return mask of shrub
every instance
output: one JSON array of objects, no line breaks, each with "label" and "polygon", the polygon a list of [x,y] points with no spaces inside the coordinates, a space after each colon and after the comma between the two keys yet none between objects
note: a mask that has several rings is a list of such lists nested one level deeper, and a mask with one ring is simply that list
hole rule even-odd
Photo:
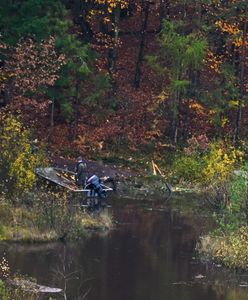
[{"label": "shrub", "polygon": [[5,300],[10,300],[11,298],[11,296],[8,290],[5,285],[5,284],[1,279],[0,281],[0,299]]},{"label": "shrub", "polygon": [[40,150],[34,152],[32,146],[30,132],[27,128],[25,128],[19,119],[10,114],[6,115],[1,113],[0,118],[0,176],[2,180],[4,190],[11,194],[27,191],[32,187],[36,179],[36,176],[34,172],[35,168],[45,161],[44,151]]},{"label": "shrub", "polygon": [[203,159],[199,156],[194,154],[189,156],[182,154],[184,155],[180,156],[174,161],[172,170],[177,179],[182,180],[184,180],[190,182],[199,182],[201,179],[203,175],[202,171],[205,163]]},{"label": "shrub", "polygon": [[231,233],[218,235],[219,236],[212,236],[208,235],[200,238],[201,240],[197,247],[198,251],[203,254],[212,256],[214,258],[229,267],[234,268],[248,269],[248,226],[243,226],[235,231]]},{"label": "shrub", "polygon": [[219,249],[217,250],[215,255],[217,258],[222,260],[227,266],[232,267],[237,267],[247,269],[248,267],[248,230],[247,226],[243,226],[236,232],[222,239],[220,245]]},{"label": "shrub", "polygon": [[205,135],[194,137],[188,140],[187,145],[181,153],[175,160],[172,167],[173,167],[172,172],[177,179],[193,182],[197,182],[206,185],[219,185],[224,184],[229,181],[234,170],[242,161],[243,154],[240,150],[228,145],[221,141],[213,142],[210,143]]},{"label": "shrub", "polygon": [[230,211],[231,211],[233,215],[238,216],[235,218],[237,218],[240,224],[248,224],[248,163],[246,163],[243,170],[235,176],[233,181],[231,182],[230,189],[230,197],[231,201],[230,206]]},{"label": "shrub", "polygon": [[204,158],[206,161],[206,166],[203,172],[204,176],[205,183],[209,185],[209,184],[214,183],[221,183],[230,180],[232,173],[235,168],[242,160],[242,153],[238,150],[231,146],[227,145],[220,141],[210,143],[210,151],[206,154]]}]

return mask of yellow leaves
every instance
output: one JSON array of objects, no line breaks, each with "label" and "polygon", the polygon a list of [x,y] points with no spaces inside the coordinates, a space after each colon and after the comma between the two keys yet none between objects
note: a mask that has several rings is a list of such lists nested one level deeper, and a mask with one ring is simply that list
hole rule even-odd
[{"label": "yellow leaves", "polygon": [[241,31],[239,29],[237,24],[236,23],[232,24],[228,24],[227,22],[221,21],[216,21],[215,24],[218,28],[219,29],[223,32],[226,32],[232,35],[237,35],[241,33]]},{"label": "yellow leaves", "polygon": [[153,97],[153,100],[147,109],[148,109],[149,112],[153,112],[156,111],[156,110],[161,104],[169,99],[169,91],[167,90],[163,90],[157,97],[157,95]]},{"label": "yellow leaves", "polygon": [[243,36],[243,31],[239,29],[238,24],[234,23],[235,24],[228,24],[227,22],[223,21],[216,21],[215,24],[220,31],[230,34],[232,38],[232,42],[236,47],[240,47],[244,45],[246,47],[248,47],[247,35],[247,33],[245,39]]},{"label": "yellow leaves", "polygon": [[108,7],[108,12],[111,13],[113,12],[113,9],[110,7]]},{"label": "yellow leaves", "polygon": [[202,115],[205,114],[205,110],[206,110],[204,106],[198,102],[194,101],[191,101],[189,105],[189,108],[197,112]]},{"label": "yellow leaves", "polygon": [[220,68],[223,62],[223,56],[221,55],[218,56],[214,54],[210,49],[207,54],[207,59],[204,60],[205,64],[207,64],[210,68],[212,70],[218,74],[220,74]]},{"label": "yellow leaves", "polygon": [[221,143],[213,143],[215,144],[211,144],[211,147],[210,152],[207,158],[207,165],[204,171],[205,176],[208,183],[215,181],[226,181],[231,174],[233,170],[238,163],[242,161],[242,151],[236,149],[232,147],[226,147]]},{"label": "yellow leaves", "polygon": [[167,100],[168,100],[169,96],[169,92],[165,90],[164,90],[159,94],[158,98],[157,98],[159,103],[161,103]]},{"label": "yellow leaves", "polygon": [[248,42],[247,39],[248,38],[244,39],[242,37],[238,37],[234,40],[234,44],[236,47],[240,47],[244,45],[247,49],[248,46]]},{"label": "yellow leaves", "polygon": [[2,126],[1,131],[1,137],[0,166],[1,169],[5,169],[7,173],[4,179],[5,181],[10,183],[13,190],[25,191],[31,188],[35,181],[36,177],[34,171],[38,164],[41,157],[41,152],[36,153],[32,153],[32,149],[30,141],[30,135],[29,130],[23,127],[22,123],[17,119],[11,115],[7,115],[1,119]]},{"label": "yellow leaves", "polygon": [[229,101],[229,106],[236,108],[238,108],[240,104],[239,101],[240,100],[233,100]]},{"label": "yellow leaves", "polygon": [[229,121],[227,117],[223,117],[221,120],[221,127],[223,128],[227,125]]},{"label": "yellow leaves", "polygon": [[[96,3],[100,5],[103,5],[107,7],[107,10],[108,14],[112,14],[115,8],[120,7],[120,9],[124,9],[128,7],[128,2],[125,0],[95,0]],[[101,9],[97,9],[99,10],[94,9],[90,10],[89,15],[90,13],[90,18],[95,15],[100,14],[98,15],[103,15],[106,13],[105,8]],[[110,20],[109,18],[104,21],[106,22],[110,22]]]},{"label": "yellow leaves", "polygon": [[205,252],[209,252],[216,258],[227,266],[234,268],[239,268],[248,269],[248,226],[243,226],[235,232],[226,234],[216,237],[204,236],[202,239],[202,246],[200,251]]}]

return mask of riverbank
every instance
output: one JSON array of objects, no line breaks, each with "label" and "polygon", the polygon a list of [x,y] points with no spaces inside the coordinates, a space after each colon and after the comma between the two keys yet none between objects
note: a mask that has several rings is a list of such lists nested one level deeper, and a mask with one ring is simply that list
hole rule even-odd
[{"label": "riverbank", "polygon": [[203,256],[209,259],[213,259],[219,263],[221,263],[228,267],[236,269],[241,269],[248,270],[248,226],[242,226],[236,231],[232,232],[228,234],[216,235],[211,234],[207,235],[201,237],[197,247],[198,252]]},{"label": "riverbank", "polygon": [[80,206],[75,204],[75,202],[69,203],[67,197],[61,193],[57,193],[48,192],[45,196],[44,193],[38,193],[34,194],[34,197],[37,202],[31,204],[13,205],[2,198],[0,201],[0,241],[19,242],[27,242],[31,243],[36,242],[47,242],[59,240],[75,240],[84,237],[88,230],[109,230],[113,225],[112,218],[107,211],[91,213],[81,210]]},{"label": "riverbank", "polygon": [[[0,210],[0,240],[10,241],[41,242],[45,242],[63,239],[77,239],[83,237],[87,230],[108,230],[112,228],[114,221],[111,215],[105,212],[100,214],[89,214],[80,210],[78,204],[72,196],[65,191],[55,191],[46,190],[46,186],[43,186],[43,190],[38,190],[29,194],[28,198],[23,202],[28,204],[17,206],[13,206],[7,201],[1,201]],[[195,192],[200,194],[200,189],[191,185],[179,186],[171,187],[163,176],[159,175],[153,175],[149,169],[142,172],[116,164],[109,164],[97,161],[93,161],[87,160],[89,174],[96,174],[100,177],[108,176],[114,179],[117,185],[117,195],[137,199],[149,198],[158,196],[164,199],[170,199],[172,192],[187,193]],[[242,234],[235,232],[231,234],[216,237],[210,234],[202,237],[197,249],[201,255],[210,257],[230,267],[248,269],[247,236],[247,227],[243,227]],[[72,170],[75,168],[75,160],[58,157],[51,159],[51,165]],[[199,195],[199,199],[205,196]]]},{"label": "riverbank", "polygon": [[[107,210],[93,212],[89,213],[86,208],[82,210],[79,204],[80,195],[58,187],[49,185],[48,181],[41,179],[36,186],[27,193],[14,199],[8,199],[8,195],[2,195],[0,201],[0,240],[4,241],[21,242],[45,242],[63,239],[77,239],[83,237],[88,230],[110,230],[113,226],[113,222],[112,217]],[[115,164],[104,164],[103,162],[87,160],[88,173],[91,175],[95,174],[100,177],[110,177],[116,182],[119,195],[128,194],[134,196],[140,193],[144,195],[148,192],[152,194],[155,188],[149,188],[141,177],[134,171],[129,168],[124,168]],[[50,165],[74,171],[76,160],[59,157],[52,157],[50,160]],[[146,188],[142,187],[145,183]]]}]

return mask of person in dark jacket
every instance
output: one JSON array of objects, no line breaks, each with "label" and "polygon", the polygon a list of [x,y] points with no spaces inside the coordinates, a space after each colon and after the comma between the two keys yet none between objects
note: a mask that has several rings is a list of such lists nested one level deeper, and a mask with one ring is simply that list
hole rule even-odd
[{"label": "person in dark jacket", "polygon": [[77,158],[76,175],[76,182],[78,186],[85,186],[87,179],[87,165],[85,161],[83,160],[81,156]]}]

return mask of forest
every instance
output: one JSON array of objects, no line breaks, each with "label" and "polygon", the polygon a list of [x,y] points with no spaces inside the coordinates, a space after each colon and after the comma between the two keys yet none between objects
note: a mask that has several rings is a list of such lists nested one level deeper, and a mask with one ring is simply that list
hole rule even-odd
[{"label": "forest", "polygon": [[71,154],[72,143],[74,151],[79,153],[111,151],[122,148],[131,150],[142,149],[161,152],[169,150],[174,145],[181,145],[193,136],[197,137],[204,134],[210,139],[228,139],[236,144],[247,136],[246,103],[247,81],[247,1],[140,1],[45,1],[31,0],[29,1],[13,1],[1,4],[1,100],[2,110],[7,110],[19,115],[26,126],[30,126],[39,140],[48,142],[54,150],[62,154]]},{"label": "forest", "polygon": [[[225,262],[226,266],[248,269],[248,103],[248,42],[247,38],[248,4],[246,0],[85,0],[13,0],[0,2],[0,140],[1,212],[6,208],[6,201],[12,207],[22,207],[27,194],[33,187],[36,180],[34,169],[41,165],[48,165],[51,158],[75,159],[80,155],[90,160],[119,164],[144,175],[144,181],[157,176],[151,164],[154,160],[171,185],[189,189],[196,188],[207,193],[207,202],[212,206],[218,229],[215,234],[223,237],[222,247],[215,241],[217,249],[212,249],[212,255]],[[7,236],[3,219],[9,220],[5,211],[0,222],[0,236]],[[65,209],[57,223],[65,222]],[[64,210],[66,201],[62,200]],[[55,237],[65,234],[60,232]]]}]

